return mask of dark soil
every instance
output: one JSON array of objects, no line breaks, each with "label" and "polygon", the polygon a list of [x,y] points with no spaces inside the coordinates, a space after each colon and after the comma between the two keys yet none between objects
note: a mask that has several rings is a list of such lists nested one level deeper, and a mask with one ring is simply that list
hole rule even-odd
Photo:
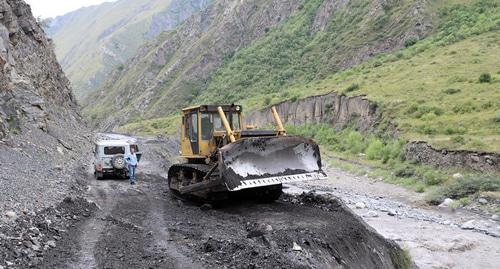
[{"label": "dark soil", "polygon": [[[310,193],[295,197],[285,197],[276,202],[264,204],[250,200],[233,198],[217,205],[210,206],[179,200],[168,191],[165,177],[154,174],[139,174],[139,184],[133,187],[123,180],[89,180],[89,190],[86,195],[97,204],[83,199],[68,199],[58,207],[59,214],[53,209],[35,217],[22,227],[20,232],[13,231],[6,236],[21,238],[1,240],[0,264],[6,268],[125,268],[403,268],[407,266],[403,252],[395,243],[384,239],[336,199]],[[26,228],[31,225],[37,226],[46,238],[58,238],[55,248],[42,246],[42,251],[23,252]],[[61,220],[52,222],[52,227],[46,228],[45,217],[56,218],[57,214]],[[143,166],[145,171],[155,170]]]}]

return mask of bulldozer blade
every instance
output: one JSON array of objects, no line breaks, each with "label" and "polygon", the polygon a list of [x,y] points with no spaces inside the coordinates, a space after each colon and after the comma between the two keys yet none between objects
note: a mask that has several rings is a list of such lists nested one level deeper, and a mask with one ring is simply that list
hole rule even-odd
[{"label": "bulldozer blade", "polygon": [[220,149],[219,154],[219,166],[222,178],[230,191],[235,191],[246,189],[280,184],[293,182],[327,178],[321,167],[321,160],[319,148],[314,141],[300,137],[292,136],[280,136],[278,137],[260,137],[244,138],[227,145]]}]

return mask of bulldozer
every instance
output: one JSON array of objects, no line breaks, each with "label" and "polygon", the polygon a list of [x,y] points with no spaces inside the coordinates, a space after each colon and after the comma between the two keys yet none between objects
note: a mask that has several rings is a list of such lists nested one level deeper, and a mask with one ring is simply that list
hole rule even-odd
[{"label": "bulldozer", "polygon": [[250,192],[258,199],[264,201],[273,201],[279,198],[282,193],[282,184],[287,183],[325,178],[326,175],[322,169],[319,147],[314,141],[301,137],[287,135],[285,128],[275,107],[271,109],[276,126],[275,130],[257,130],[255,126],[244,125],[243,108],[239,105],[200,105],[186,108],[182,110],[182,125],[180,142],[182,163],[172,165],[168,172],[168,185],[171,191],[178,195],[202,198],[208,200],[218,200],[225,199],[231,194],[245,192]]}]

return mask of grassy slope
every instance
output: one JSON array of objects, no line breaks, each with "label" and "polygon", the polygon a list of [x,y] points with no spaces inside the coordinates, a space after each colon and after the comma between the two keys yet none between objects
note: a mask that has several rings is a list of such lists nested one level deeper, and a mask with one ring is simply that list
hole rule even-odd
[{"label": "grassy slope", "polygon": [[[230,63],[215,76],[207,94],[201,97],[200,102],[232,101],[239,100],[249,109],[257,109],[267,104],[334,91],[343,92],[350,88],[350,95],[367,94],[368,98],[380,104],[388,116],[396,120],[400,127],[404,138],[411,140],[425,140],[436,146],[457,149],[473,149],[500,152],[500,75],[500,58],[494,55],[500,55],[500,37],[497,30],[500,25],[500,9],[498,5],[488,1],[479,1],[475,5],[461,6],[453,6],[441,11],[442,24],[434,36],[418,43],[414,46],[393,55],[380,55],[374,60],[354,67],[321,80],[295,82],[296,86],[286,86],[280,87],[274,84],[269,88],[266,81],[276,81],[275,75],[281,72],[273,70],[283,67],[266,65],[255,60],[268,55],[270,44],[265,40],[239,53],[234,61]],[[247,77],[255,70],[259,70],[262,65],[266,76],[257,75],[254,83],[247,84]],[[494,77],[492,83],[479,83],[479,76],[484,73],[488,73]],[[453,90],[460,90],[452,95]]]},{"label": "grassy slope", "polygon": [[[390,55],[381,55],[370,61],[324,78],[309,81],[307,68],[300,63],[305,59],[296,55],[305,55],[302,46],[308,52],[325,49],[317,37],[292,38],[302,36],[303,29],[310,26],[310,16],[304,15],[316,8],[317,2],[312,1],[303,10],[304,14],[293,18],[282,27],[274,30],[265,38],[235,54],[214,77],[206,93],[193,102],[205,103],[237,101],[244,104],[247,110],[257,109],[269,104],[333,91],[344,92],[349,95],[367,94],[368,98],[380,104],[386,115],[397,122],[404,139],[428,141],[435,146],[456,149],[471,149],[500,152],[500,58],[493,56],[500,55],[500,37],[498,33],[500,22],[499,5],[489,1],[462,1],[466,5],[452,6],[449,1],[440,1],[434,5],[440,26],[432,36],[408,48]],[[286,70],[299,70],[297,78],[291,77],[283,81],[279,79]],[[491,83],[479,83],[479,75],[489,73],[492,77]],[[148,128],[148,132],[163,132],[161,128]],[[321,66],[316,57],[304,57]],[[131,130],[142,129],[136,124],[125,128]],[[150,125],[151,121],[141,123],[142,127]],[[390,14],[397,14],[398,8]],[[173,126],[165,124],[156,126]]]},{"label": "grassy slope", "polygon": [[[53,36],[56,44],[56,53],[61,61],[66,73],[70,78],[76,89],[80,89],[88,80],[93,78],[99,71],[106,67],[110,63],[105,63],[102,53],[103,46],[112,47],[111,44],[116,43],[123,44],[122,48],[117,48],[114,52],[119,53],[121,57],[127,58],[132,55],[142,43],[146,40],[144,36],[148,30],[153,15],[158,12],[165,9],[170,4],[171,0],[159,0],[137,1],[124,0],[111,3],[105,3],[101,5],[85,8],[77,12],[72,20]],[[103,40],[103,34],[114,27],[112,35],[106,36]],[[77,92],[78,96],[82,93]]]}]

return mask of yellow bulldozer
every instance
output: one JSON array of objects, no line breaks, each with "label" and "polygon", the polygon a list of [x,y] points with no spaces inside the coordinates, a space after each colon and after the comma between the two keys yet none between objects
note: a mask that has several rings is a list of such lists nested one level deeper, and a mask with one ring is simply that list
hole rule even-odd
[{"label": "yellow bulldozer", "polygon": [[293,182],[325,178],[326,174],[322,170],[319,147],[314,141],[296,136],[288,136],[276,109],[272,106],[272,112],[276,125],[276,130],[257,130],[252,126],[245,126],[242,111],[242,105],[201,105],[186,108],[182,110],[181,155],[185,162],[172,165],[168,173],[168,183],[170,190],[180,195],[193,195],[204,199],[217,200],[226,198],[229,193],[240,192],[251,192],[257,199],[265,201],[273,201],[279,198],[282,192],[282,184]]}]

